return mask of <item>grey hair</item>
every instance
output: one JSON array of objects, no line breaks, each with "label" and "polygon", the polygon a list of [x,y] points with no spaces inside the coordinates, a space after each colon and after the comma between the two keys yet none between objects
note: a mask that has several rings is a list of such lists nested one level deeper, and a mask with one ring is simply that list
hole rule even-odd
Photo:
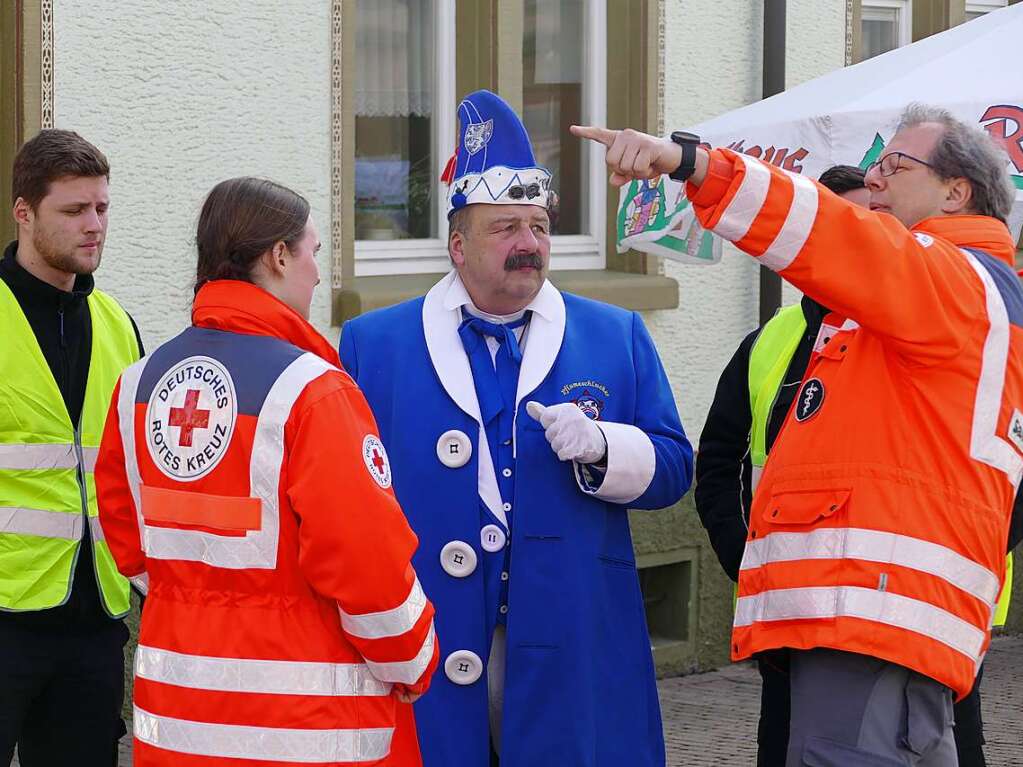
[{"label": "grey hair", "polygon": [[993,217],[1006,223],[1016,195],[1006,169],[1008,161],[1003,151],[984,131],[958,120],[947,109],[916,103],[907,106],[899,118],[897,132],[926,123],[935,123],[942,126],[943,132],[928,160],[933,170],[942,179],[965,178],[972,187],[971,209],[978,214]]},{"label": "grey hair", "polygon": [[469,231],[471,226],[470,213],[471,204],[455,211],[449,217],[449,234],[457,232],[465,236]]}]

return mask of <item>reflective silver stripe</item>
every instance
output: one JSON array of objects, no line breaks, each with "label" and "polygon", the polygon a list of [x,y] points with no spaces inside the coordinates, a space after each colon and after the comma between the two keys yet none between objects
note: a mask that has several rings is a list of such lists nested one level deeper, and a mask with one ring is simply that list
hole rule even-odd
[{"label": "reflective silver stripe", "polygon": [[90,517],[89,520],[91,538],[93,542],[105,541],[105,537],[99,517]]},{"label": "reflective silver stripe", "polygon": [[185,720],[156,715],[134,706],[134,736],[145,743],[161,749],[200,756],[303,763],[369,762],[385,758],[389,754],[393,728],[361,729],[300,729],[218,724]]},{"label": "reflective silver stripe", "polygon": [[841,617],[852,617],[889,625],[911,631],[942,643],[970,658],[974,663],[978,659],[986,637],[984,631],[954,615],[929,603],[892,593],[867,588],[847,587],[816,587],[773,590],[739,598],[737,602],[734,626],[741,627],[768,621],[826,619]]},{"label": "reflective silver stripe", "polygon": [[970,448],[971,457],[1005,473],[1014,487],[1018,486],[1023,472],[1023,460],[1010,444],[997,434],[997,425],[1001,408],[1009,348],[1009,322],[1007,310],[1001,295],[990,274],[970,251],[962,250],[964,255],[982,283],[985,293],[987,313],[990,325],[983,347],[981,373],[979,378],[974,406]]},{"label": "reflective silver stripe", "polygon": [[411,661],[399,662],[375,662],[367,659],[367,665],[374,676],[378,679],[384,681],[411,685],[418,681],[433,658],[436,636],[433,622],[431,622],[428,634],[416,656]]},{"label": "reflective silver stripe", "polygon": [[148,573],[142,573],[142,574],[135,576],[129,578],[130,583],[144,596],[148,594],[149,586],[149,578]]},{"label": "reflective silver stripe", "polygon": [[754,493],[759,483],[764,470],[764,466],[753,465],[751,475],[751,489]]},{"label": "reflective silver stripe", "polygon": [[147,680],[189,688],[230,692],[322,696],[388,696],[392,685],[377,680],[364,663],[330,663],[244,659],[190,655],[139,645],[135,657],[136,676]]},{"label": "reflective silver stripe", "polygon": [[61,512],[21,507],[0,507],[0,533],[31,535],[54,539],[79,540],[84,532],[83,517],[79,511],[71,512]]},{"label": "reflective silver stripe", "polygon": [[135,402],[140,379],[150,357],[146,357],[129,367],[122,373],[117,405],[118,411],[118,423],[125,459],[125,474],[132,498],[140,537],[140,546],[145,552],[144,522],[141,512],[140,489],[141,482],[136,450],[135,431]]},{"label": "reflective silver stripe", "polygon": [[361,638],[376,639],[401,635],[411,630],[420,618],[428,602],[417,577],[414,582],[407,598],[402,604],[391,610],[372,613],[354,615],[339,609],[343,629],[350,635]]},{"label": "reflective silver stripe", "polygon": [[759,259],[762,264],[775,271],[781,271],[788,267],[800,252],[805,244],[815,220],[819,203],[819,195],[816,185],[807,178],[787,172],[786,175],[793,182],[793,198],[785,222],[775,239]]},{"label": "reflective silver stripe", "polygon": [[727,240],[734,242],[742,239],[748,232],[756,217],[760,212],[767,197],[771,179],[771,174],[767,167],[753,158],[741,154],[737,155],[745,166],[745,172],[739,188],[713,228],[714,233]]},{"label": "reflective silver stripe", "polygon": [[82,449],[84,463],[83,468],[86,473],[94,473],[98,457],[99,449],[98,447],[87,447],[83,446]]},{"label": "reflective silver stripe", "polygon": [[282,372],[267,394],[257,420],[250,461],[250,493],[262,501],[261,526],[258,531],[248,531],[245,536],[224,536],[198,531],[145,526],[144,540],[147,556],[156,559],[193,561],[228,569],[271,569],[276,567],[279,527],[279,481],[284,452],[284,427],[295,402],[308,384],[328,371],[337,369],[312,353],[306,353],[296,359]]},{"label": "reflective silver stripe", "polygon": [[908,536],[873,530],[853,528],[827,528],[804,533],[775,532],[756,540],[747,541],[740,570],[749,570],[772,563],[802,560],[827,560],[852,559],[896,565],[913,569],[941,579],[966,592],[989,605],[995,605],[1001,585],[996,574],[955,551],[942,545]]},{"label": "reflective silver stripe", "polygon": [[0,470],[66,469],[72,469],[78,466],[74,443],[41,444],[37,443],[8,443],[0,445]]}]

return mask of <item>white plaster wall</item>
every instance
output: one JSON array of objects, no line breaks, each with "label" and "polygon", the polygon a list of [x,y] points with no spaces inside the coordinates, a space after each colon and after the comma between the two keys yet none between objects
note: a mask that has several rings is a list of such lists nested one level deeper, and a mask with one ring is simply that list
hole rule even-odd
[{"label": "white plaster wall", "polygon": [[[758,314],[758,266],[752,259],[727,245],[721,263],[713,266],[682,265],[666,260],[665,273],[680,283],[680,306],[675,310],[648,312],[645,317],[672,383],[685,427],[694,444],[698,439],[721,372],[745,334],[756,327]],[[668,131],[695,124],[758,99],[761,94],[763,3],[757,0],[665,0],[665,47],[664,128]],[[786,78],[789,87],[844,65],[845,25],[845,0],[788,0]],[[789,287],[782,296],[785,304],[798,300],[798,293]]]},{"label": "white plaster wall", "polygon": [[137,321],[147,348],[151,349],[187,324],[195,271],[194,230],[202,199],[217,181],[238,175],[267,176],[300,192],[310,201],[323,245],[319,258],[322,281],[315,295],[311,319],[322,332],[330,330],[330,0],[89,0],[54,0],[55,77],[55,126],[76,130],[103,150],[111,163],[111,222],[97,284],[120,300]]}]

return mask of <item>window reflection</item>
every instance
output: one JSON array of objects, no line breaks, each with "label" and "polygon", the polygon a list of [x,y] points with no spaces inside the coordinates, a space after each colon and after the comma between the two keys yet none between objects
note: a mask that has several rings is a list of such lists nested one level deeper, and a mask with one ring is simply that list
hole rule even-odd
[{"label": "window reflection", "polygon": [[434,0],[357,0],[355,104],[355,239],[381,240],[436,237],[435,165],[432,148],[433,112],[435,93]]},{"label": "window reflection", "polygon": [[579,140],[569,134],[569,125],[582,121],[583,79],[584,75],[583,40],[584,25],[583,0],[526,0],[524,9],[523,72],[523,119],[531,138],[538,163],[552,171],[552,187],[560,194],[559,234],[578,234],[583,232],[585,157]]}]

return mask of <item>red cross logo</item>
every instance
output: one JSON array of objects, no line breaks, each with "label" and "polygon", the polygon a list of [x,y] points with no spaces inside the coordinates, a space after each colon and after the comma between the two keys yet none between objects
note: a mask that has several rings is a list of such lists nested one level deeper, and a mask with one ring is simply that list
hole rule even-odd
[{"label": "red cross logo", "polygon": [[374,447],[372,450],[373,455],[372,460],[373,465],[381,476],[383,476],[385,463],[383,458],[379,451]]},{"label": "red cross logo", "polygon": [[210,411],[198,409],[200,390],[191,389],[187,391],[183,408],[170,408],[169,425],[180,427],[179,446],[192,447],[193,430],[197,428],[208,429]]}]

